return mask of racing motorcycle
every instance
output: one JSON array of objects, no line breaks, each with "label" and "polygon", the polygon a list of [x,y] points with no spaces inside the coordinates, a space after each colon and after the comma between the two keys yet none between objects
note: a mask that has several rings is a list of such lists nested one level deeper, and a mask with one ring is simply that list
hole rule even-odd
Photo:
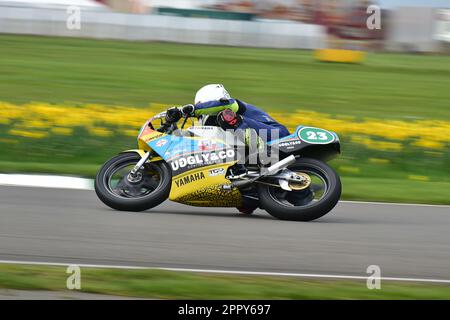
[{"label": "racing motorcycle", "polygon": [[[138,149],[124,151],[106,162],[98,172],[95,182],[95,191],[101,201],[111,208],[124,211],[143,211],[155,207],[168,199],[186,205],[206,207],[234,207],[246,210],[250,213],[257,208],[265,209],[270,215],[282,220],[311,221],[326,214],[336,206],[341,194],[341,184],[339,176],[326,162],[340,154],[340,142],[336,133],[316,127],[300,126],[290,135],[266,142],[263,154],[272,159],[275,153],[277,161],[262,162],[263,158],[248,150],[248,145],[236,135],[219,127],[215,116],[202,116],[198,125],[193,122],[187,127],[188,119],[194,117],[188,112],[183,112],[184,108],[179,108],[181,116],[176,119],[167,121],[166,112],[162,112],[154,116],[143,125],[138,136]],[[183,123],[178,127],[181,119]]]}]

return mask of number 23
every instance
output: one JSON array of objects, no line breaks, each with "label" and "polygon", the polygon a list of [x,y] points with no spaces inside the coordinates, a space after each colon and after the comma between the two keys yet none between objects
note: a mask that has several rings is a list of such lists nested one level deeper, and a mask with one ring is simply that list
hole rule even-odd
[{"label": "number 23", "polygon": [[308,131],[306,132],[308,139],[313,140],[327,140],[328,138],[326,133],[324,132],[317,132],[317,133],[312,131]]}]

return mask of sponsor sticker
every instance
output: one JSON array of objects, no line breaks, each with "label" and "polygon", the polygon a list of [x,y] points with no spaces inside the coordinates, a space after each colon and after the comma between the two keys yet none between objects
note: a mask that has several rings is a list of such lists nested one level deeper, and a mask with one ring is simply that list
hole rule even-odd
[{"label": "sponsor sticker", "polygon": [[199,150],[204,151],[211,151],[215,149],[216,149],[216,144],[214,141],[210,140],[201,140],[198,142],[198,146]]},{"label": "sponsor sticker", "polygon": [[165,134],[157,132],[152,132],[149,134],[144,135],[139,139],[141,139],[148,143],[163,136]]},{"label": "sponsor sticker", "polygon": [[187,129],[190,131],[201,130],[212,130],[216,127],[212,126],[193,126]]},{"label": "sponsor sticker", "polygon": [[283,147],[292,148],[296,145],[297,145],[301,144],[301,140],[293,140],[289,141],[283,142],[279,144],[279,147]]},{"label": "sponsor sticker", "polygon": [[217,168],[209,170],[209,176],[213,176],[224,175],[225,173],[225,169],[223,168]]},{"label": "sponsor sticker", "polygon": [[161,147],[165,145],[167,142],[167,140],[166,139],[162,139],[158,141],[157,140],[156,145],[157,147]]},{"label": "sponsor sticker", "polygon": [[235,155],[235,152],[232,148],[227,150],[223,150],[215,152],[197,154],[184,157],[180,157],[172,161],[171,164],[173,171],[176,171],[180,169],[184,168],[188,166],[192,168],[198,166],[202,165],[206,165],[229,159],[234,159]]},{"label": "sponsor sticker", "polygon": [[195,181],[201,180],[205,178],[205,176],[203,172],[198,172],[198,173],[187,175],[185,177],[175,180],[175,184],[179,187],[189,184]]}]

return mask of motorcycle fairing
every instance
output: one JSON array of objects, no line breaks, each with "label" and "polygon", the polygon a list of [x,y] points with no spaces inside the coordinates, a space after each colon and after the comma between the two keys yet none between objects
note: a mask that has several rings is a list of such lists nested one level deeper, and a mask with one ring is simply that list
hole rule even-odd
[{"label": "motorcycle fairing", "polygon": [[[280,152],[286,154],[298,154],[309,157],[315,157],[319,159],[328,160],[340,153],[340,143],[338,135],[334,132],[319,128],[306,126],[299,126],[294,133],[282,138],[270,141],[268,145],[279,149]],[[302,134],[308,130],[323,132],[328,138],[322,142],[318,137],[315,141],[307,138]]]},{"label": "motorcycle fairing", "polygon": [[[149,121],[144,124],[144,125],[141,129],[141,130],[138,136],[138,145],[139,149],[146,151],[150,151],[157,145],[150,143],[153,141],[157,142],[156,141],[162,138],[167,139],[165,138],[170,138],[170,136],[164,133],[159,132],[150,127],[150,122]],[[157,153],[160,155],[162,154]]]},{"label": "motorcycle fairing", "polygon": [[172,182],[169,200],[195,206],[212,206],[235,207],[240,205],[242,201],[242,196],[238,189],[228,190],[223,190],[223,186],[232,183],[226,176],[227,169],[236,163],[234,150],[230,148],[220,139],[215,138],[213,134],[206,134],[207,138],[201,136],[202,129],[209,133],[216,129],[198,127],[189,134],[188,130],[180,130],[177,135],[166,135],[152,129],[146,124],[139,137],[139,145],[141,149],[155,152],[171,166],[172,172]]},{"label": "motorcycle fairing", "polygon": [[169,199],[173,201],[193,206],[214,207],[239,207],[242,202],[242,196],[239,190],[235,188],[231,190],[224,190],[223,186],[231,183],[225,176],[227,170],[234,162],[231,163],[217,164],[196,168],[185,172],[172,178],[172,184]]}]

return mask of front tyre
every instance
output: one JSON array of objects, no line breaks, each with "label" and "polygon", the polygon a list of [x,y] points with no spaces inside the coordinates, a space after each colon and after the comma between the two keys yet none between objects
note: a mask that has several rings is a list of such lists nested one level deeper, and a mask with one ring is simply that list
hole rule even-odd
[{"label": "front tyre", "polygon": [[100,200],[108,206],[114,209],[122,211],[143,211],[154,207],[160,204],[168,198],[171,186],[171,171],[166,162],[147,163],[133,176],[128,175],[133,167],[138,163],[141,158],[140,154],[132,153],[124,153],[116,156],[109,160],[102,166],[97,175],[95,181],[95,191]]},{"label": "front tyre", "polygon": [[337,173],[329,166],[325,163],[316,159],[306,158],[299,158],[296,163],[287,168],[299,174],[306,174],[311,178],[311,182],[308,188],[300,190],[286,191],[278,187],[272,185],[262,184],[258,186],[259,197],[261,205],[268,213],[277,218],[282,220],[307,221],[318,219],[333,209],[339,200],[341,193],[341,182]]}]

